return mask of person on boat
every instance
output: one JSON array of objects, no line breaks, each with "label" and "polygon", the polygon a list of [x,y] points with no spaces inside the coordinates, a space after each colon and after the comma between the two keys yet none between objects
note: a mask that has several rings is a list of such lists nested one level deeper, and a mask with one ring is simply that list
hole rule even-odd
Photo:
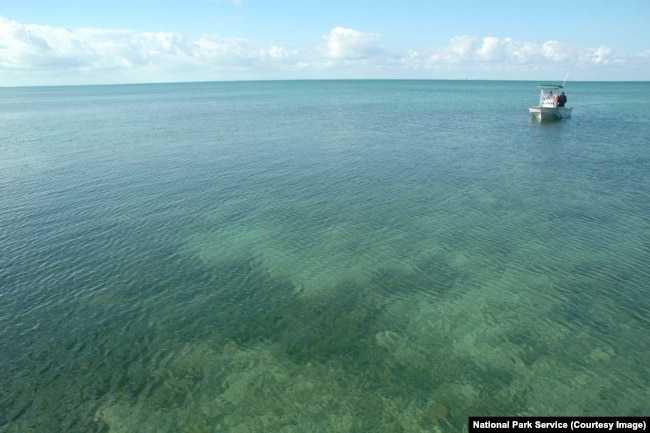
[{"label": "person on boat", "polygon": [[567,101],[567,98],[564,92],[562,92],[558,99],[558,107],[564,107]]}]

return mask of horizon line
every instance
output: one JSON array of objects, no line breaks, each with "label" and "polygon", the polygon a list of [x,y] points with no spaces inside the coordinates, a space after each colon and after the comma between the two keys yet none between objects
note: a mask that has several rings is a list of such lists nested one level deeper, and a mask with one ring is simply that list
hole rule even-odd
[{"label": "horizon line", "polygon": [[[188,84],[230,83],[271,82],[329,81],[471,81],[494,82],[515,82],[546,83],[553,82],[553,80],[505,79],[461,78],[288,78],[286,79],[278,78],[272,79],[213,80],[168,81],[134,82],[127,82],[80,84],[44,84],[5,86],[0,86],[0,89],[33,88],[62,87],[81,87],[104,86],[159,85]],[[571,83],[650,83],[650,80],[573,80]]]}]

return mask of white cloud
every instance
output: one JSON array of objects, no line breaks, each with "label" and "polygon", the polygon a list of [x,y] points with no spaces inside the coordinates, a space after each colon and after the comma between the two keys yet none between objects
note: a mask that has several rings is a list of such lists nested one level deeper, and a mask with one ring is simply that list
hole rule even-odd
[{"label": "white cloud", "polygon": [[[642,71],[641,62],[648,66],[648,52],[634,55],[626,55],[617,53],[607,46],[599,46],[595,48],[585,48],[568,44],[555,40],[550,40],[540,43],[517,41],[510,38],[480,37],[463,35],[452,38],[446,45],[428,50],[422,53],[410,52],[408,57],[421,63],[423,67],[432,67],[446,65],[460,64],[464,67],[473,67],[484,71],[490,67],[496,67],[500,70],[510,67],[515,71],[524,66],[531,70],[537,68],[541,70],[561,67],[567,69],[600,66],[603,73],[607,72],[606,66],[615,64],[619,65],[626,64],[638,71]],[[428,59],[423,63],[419,61],[421,57]],[[403,61],[408,62],[405,56]],[[591,69],[595,72],[599,69]]]},{"label": "white cloud", "polygon": [[260,60],[260,52],[251,41],[239,38],[227,38],[216,35],[207,35],[192,41],[177,33],[169,32],[139,32],[124,30],[98,29],[66,29],[35,25],[24,25],[0,17],[0,72],[19,72],[27,77],[31,73],[38,76],[34,79],[43,79],[39,71],[58,73],[61,81],[74,82],[75,78],[72,74],[77,73],[77,79],[83,81],[85,73],[97,77],[111,72],[111,79],[121,81],[120,74],[124,75],[124,80],[129,80],[141,73],[147,73],[141,80],[166,80],[171,73],[182,80],[182,71],[187,72],[190,79],[203,73],[207,78],[212,71],[232,69],[236,70]]},{"label": "white cloud", "polygon": [[554,61],[565,61],[572,55],[571,51],[572,51],[571,47],[556,40],[550,40],[541,45],[541,49],[544,56],[548,59]]},{"label": "white cloud", "polygon": [[592,62],[599,64],[609,64],[612,60],[612,54],[613,54],[611,49],[605,46],[600,46],[594,50],[591,56]]},{"label": "white cloud", "polygon": [[457,36],[451,39],[448,45],[441,50],[443,61],[454,63],[469,60],[473,58],[477,48],[478,38],[465,35]]},{"label": "white cloud", "polygon": [[327,36],[326,52],[329,57],[333,59],[355,60],[366,59],[377,55],[383,52],[379,46],[380,35],[375,33],[367,33],[348,28],[340,27],[335,27]]},{"label": "white cloud", "polygon": [[512,60],[513,61],[519,64],[523,64],[540,61],[542,57],[541,53],[540,53],[536,44],[528,42],[513,41],[512,39],[505,39],[508,43],[509,47],[509,54]]},{"label": "white cloud", "polygon": [[382,35],[337,26],[324,36],[325,43],[300,49],[275,44],[261,45],[254,40],[209,34],[193,40],[175,32],[140,32],[127,30],[82,28],[70,29],[19,23],[0,16],[0,85],[68,84],[122,82],[284,78],[445,78],[538,79],[571,69],[574,79],[649,79],[650,51],[633,54],[620,54],[605,46],[583,48],[552,40],[540,43],[488,36],[484,37],[461,35],[454,37],[441,46],[416,51],[404,46],[404,51],[390,53],[381,46]]},{"label": "white cloud", "polygon": [[509,52],[508,47],[510,40],[501,40],[495,37],[484,37],[480,46],[477,51],[478,57],[484,59],[485,61],[492,62],[505,61],[508,57]]}]

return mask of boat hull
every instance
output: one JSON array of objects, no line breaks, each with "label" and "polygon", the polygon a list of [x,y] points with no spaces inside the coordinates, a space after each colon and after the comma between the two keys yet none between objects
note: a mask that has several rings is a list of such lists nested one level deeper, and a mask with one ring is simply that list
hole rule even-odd
[{"label": "boat hull", "polygon": [[546,121],[559,120],[571,117],[572,107],[550,107],[530,106],[529,110],[533,118],[540,121]]}]

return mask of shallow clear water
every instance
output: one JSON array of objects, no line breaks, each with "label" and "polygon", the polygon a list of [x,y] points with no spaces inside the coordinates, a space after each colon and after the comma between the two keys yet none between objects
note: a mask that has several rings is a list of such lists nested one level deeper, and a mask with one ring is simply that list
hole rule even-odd
[{"label": "shallow clear water", "polygon": [[650,120],[646,107],[650,92],[649,83],[573,83],[566,89],[574,118],[548,125],[531,122],[526,108],[537,101],[536,83],[453,81],[302,81],[0,89],[0,432],[463,432],[469,415],[648,415],[650,396],[650,270]]}]

